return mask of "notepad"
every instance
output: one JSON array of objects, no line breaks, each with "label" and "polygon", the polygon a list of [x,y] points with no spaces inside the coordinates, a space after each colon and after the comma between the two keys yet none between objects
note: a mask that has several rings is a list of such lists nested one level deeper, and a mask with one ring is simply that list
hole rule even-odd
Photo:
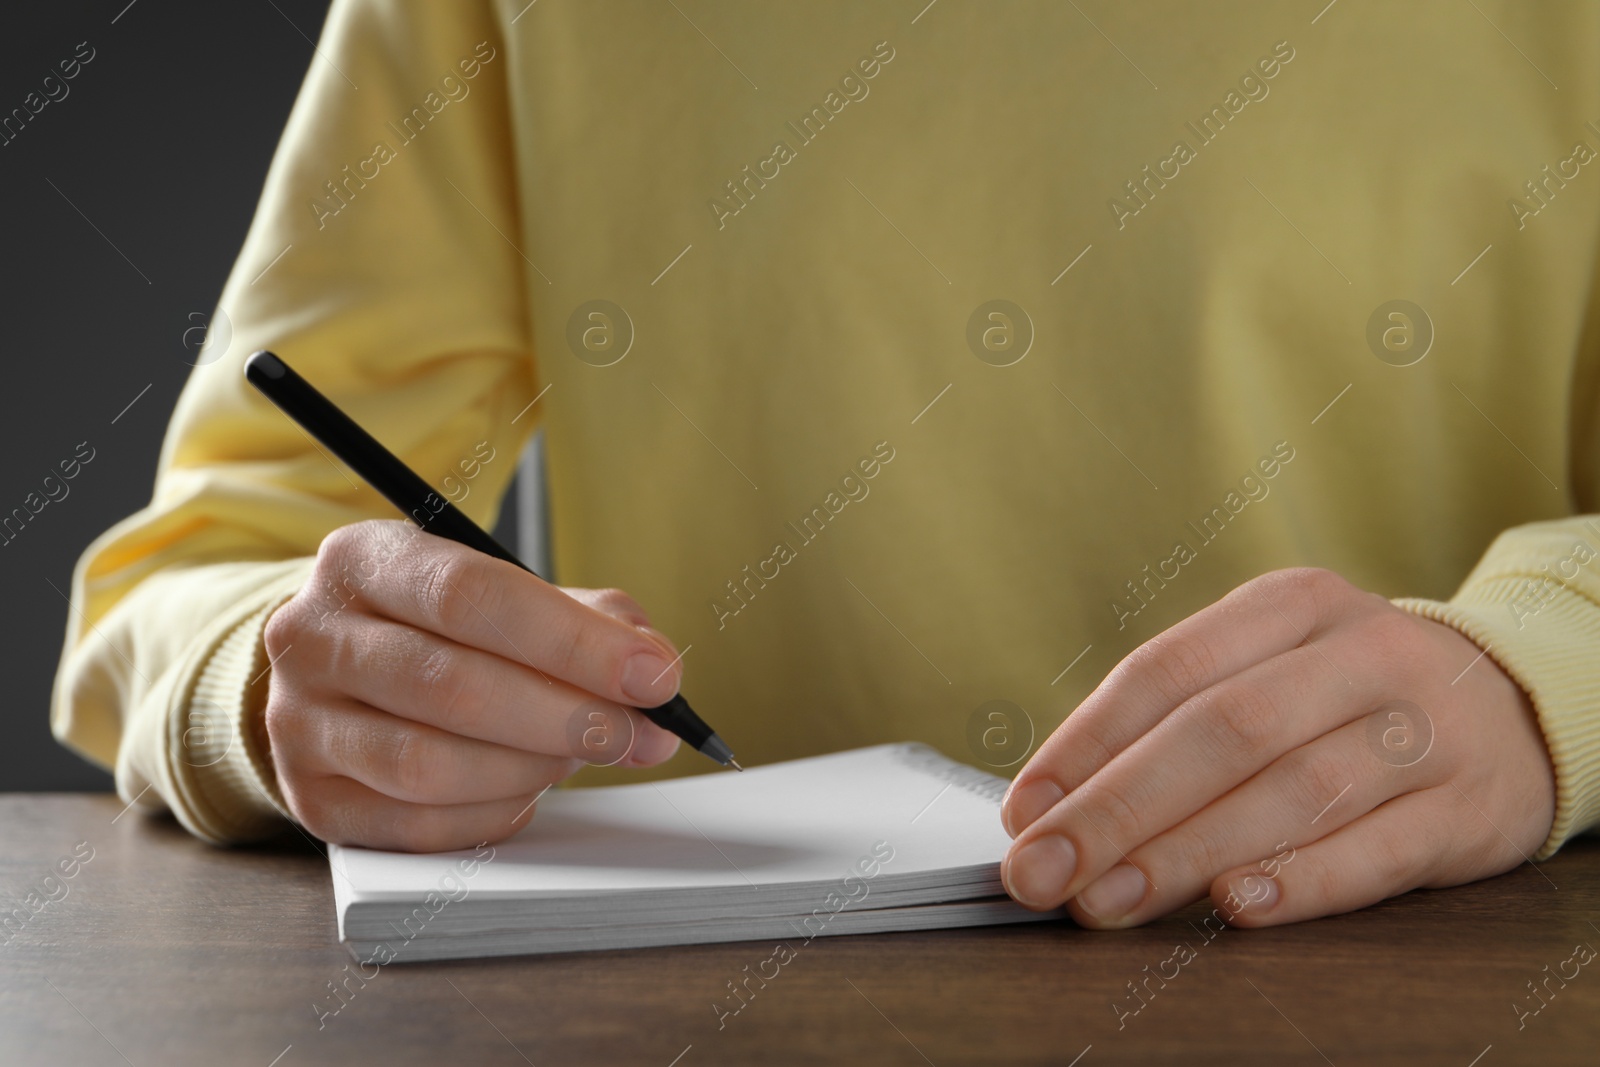
[{"label": "notepad", "polygon": [[543,796],[529,825],[508,839],[459,852],[412,855],[333,845],[329,850],[340,938],[360,961],[381,964],[400,961],[613,949],[759,939],[810,940],[814,937],[1020,922],[1061,917],[1062,912],[1034,913],[1014,903],[1003,892],[998,866],[1010,843],[998,816],[1005,780],[943,756],[925,745],[901,742],[724,773],[602,788],[552,790]]}]

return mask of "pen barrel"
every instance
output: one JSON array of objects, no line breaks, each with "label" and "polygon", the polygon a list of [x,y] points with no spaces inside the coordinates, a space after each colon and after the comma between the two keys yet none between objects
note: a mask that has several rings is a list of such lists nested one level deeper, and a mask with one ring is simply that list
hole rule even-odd
[{"label": "pen barrel", "polygon": [[682,695],[675,695],[669,702],[656,707],[638,709],[652,722],[681,738],[698,751],[715,732],[693,711]]},{"label": "pen barrel", "polygon": [[272,352],[262,350],[247,358],[245,375],[252,384],[325,447],[346,463],[394,506],[425,531],[462,544],[535,573],[437,491],[321,393]]}]

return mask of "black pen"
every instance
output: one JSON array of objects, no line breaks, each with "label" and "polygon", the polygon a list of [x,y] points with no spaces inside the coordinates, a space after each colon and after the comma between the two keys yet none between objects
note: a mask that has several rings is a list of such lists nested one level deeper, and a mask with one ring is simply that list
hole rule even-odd
[{"label": "black pen", "polygon": [[[244,371],[249,382],[422,529],[513,564],[540,577],[456,507],[272,352],[261,350],[247,358]],[[693,710],[680,693],[659,707],[638,709],[655,724],[680,737],[698,751],[721,764],[742,770],[728,746]]]}]

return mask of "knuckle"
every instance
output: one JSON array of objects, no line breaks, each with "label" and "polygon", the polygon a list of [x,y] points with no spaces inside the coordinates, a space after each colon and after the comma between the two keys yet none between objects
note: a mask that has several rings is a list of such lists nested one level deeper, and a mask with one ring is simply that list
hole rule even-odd
[{"label": "knuckle", "polygon": [[616,588],[605,588],[593,591],[587,599],[589,606],[621,620],[634,624],[643,625],[648,624],[648,617],[635,599],[624,591]]},{"label": "knuckle", "polygon": [[1209,647],[1197,638],[1173,640],[1152,640],[1131,654],[1128,661],[1130,675],[1147,676],[1162,695],[1176,699],[1203,690],[1214,675],[1217,660]]},{"label": "knuckle", "polygon": [[447,646],[439,646],[426,653],[416,670],[416,679],[424,706],[437,711],[445,721],[454,721],[464,709],[473,705],[477,694],[477,673],[465,667],[457,654]]},{"label": "knuckle", "polygon": [[1276,709],[1260,690],[1252,686],[1236,684],[1197,703],[1196,713],[1216,755],[1232,764],[1240,762],[1253,763],[1271,747],[1279,731],[1279,719]]},{"label": "knuckle", "polygon": [[428,618],[446,632],[459,632],[470,625],[480,611],[488,612],[487,602],[492,587],[483,568],[476,565],[462,553],[450,552],[431,566],[421,594],[423,610]]},{"label": "knuckle", "polygon": [[322,540],[318,548],[317,559],[319,564],[328,563],[336,566],[355,551],[355,546],[362,538],[363,532],[357,523],[338,527],[328,533]]},{"label": "knuckle", "polygon": [[373,673],[375,662],[382,662],[383,652],[370,646],[371,638],[364,634],[354,635],[347,630],[326,634],[314,629],[305,637],[315,654],[307,659],[314,664],[320,677],[333,683],[330,688],[345,690],[349,681]]},{"label": "knuckle", "polygon": [[583,669],[584,665],[592,662],[603,653],[603,643],[597,635],[596,628],[582,620],[574,619],[563,623],[552,635],[553,641],[552,651],[554,672],[564,678],[570,679]]},{"label": "knuckle", "polygon": [[1375,883],[1389,896],[1415,887],[1421,879],[1420,851],[1416,842],[1394,834],[1370,834],[1366,849],[1366,855]]},{"label": "knuckle", "polygon": [[1302,608],[1314,620],[1322,620],[1332,614],[1336,606],[1348,598],[1354,587],[1339,574],[1329,569],[1316,567],[1298,567],[1272,572],[1262,578],[1274,595],[1281,594],[1293,605]]},{"label": "knuckle", "polygon": [[292,599],[270,614],[263,629],[263,642],[270,658],[275,659],[287,648],[294,643],[302,628],[304,617],[298,601]]},{"label": "knuckle", "polygon": [[306,831],[319,840],[328,841],[333,838],[324,816],[324,811],[321,806],[309,800],[303,791],[286,785],[284,789],[284,799],[291,815]]},{"label": "knuckle", "polygon": [[400,799],[415,800],[424,796],[433,783],[431,767],[433,760],[428,759],[424,745],[412,730],[406,729],[400,731],[386,748],[382,757],[382,769],[387,781],[391,783]]},{"label": "knuckle", "polygon": [[278,687],[270,688],[268,698],[262,713],[263,725],[267,733],[275,765],[281,774],[290,766],[289,759],[305,731],[305,714],[299,702],[288,698]]},{"label": "knuckle", "polygon": [[457,610],[457,580],[459,567],[449,555],[434,562],[428,569],[418,594],[419,603],[425,618],[442,630],[454,619],[452,613]]},{"label": "knuckle", "polygon": [[1383,609],[1375,612],[1365,623],[1366,647],[1372,649],[1380,662],[1391,663],[1398,660],[1405,664],[1414,665],[1418,639],[1423,635],[1417,618],[1384,602]]},{"label": "knuckle", "polygon": [[1079,758],[1088,761],[1087,765],[1097,770],[1105,767],[1123,750],[1109,730],[1103,729],[1088,729],[1074,735]]},{"label": "knuckle", "polygon": [[1281,572],[1295,588],[1312,595],[1334,595],[1346,592],[1350,589],[1349,584],[1336,572],[1327,568],[1309,566],[1289,568]]},{"label": "knuckle", "polygon": [[320,799],[310,785],[294,779],[283,783],[286,803],[292,815],[308,832],[318,839],[328,842],[340,843],[344,834],[337,807]]},{"label": "knuckle", "polygon": [[[302,600],[309,615],[319,617],[328,614],[336,614],[356,601],[378,573],[373,546],[378,543],[378,520],[368,520],[336,528],[325,537],[319,547],[310,581],[302,591]],[[309,602],[315,596],[321,607]]]},{"label": "knuckle", "polygon": [[[1475,826],[1475,831],[1459,843],[1453,863],[1448,865],[1454,871],[1502,872],[1522,862],[1543,845],[1548,825],[1539,819],[1530,833],[1526,831],[1519,820],[1508,826],[1504,817],[1509,813],[1482,787],[1461,778],[1461,785],[1435,786],[1419,795],[1437,799],[1416,815],[1416,837],[1424,842],[1460,838],[1462,826]],[[1507,833],[1501,833],[1489,820],[1507,827]],[[1446,867],[1444,863],[1436,861],[1437,866]]]},{"label": "knuckle", "polygon": [[1129,796],[1122,788],[1103,788],[1096,790],[1092,799],[1085,805],[1083,817],[1097,833],[1079,842],[1092,844],[1102,833],[1113,842],[1123,845],[1142,842],[1145,838],[1140,811],[1148,809],[1138,796]]},{"label": "knuckle", "polygon": [[284,740],[290,732],[287,721],[289,714],[284,701],[269,693],[269,698],[263,710],[263,726],[267,734],[278,767],[282,770],[283,764],[281,748]]},{"label": "knuckle", "polygon": [[1313,753],[1303,749],[1286,759],[1285,776],[1294,803],[1301,809],[1316,815],[1356,781],[1355,772],[1346,758]]},{"label": "knuckle", "polygon": [[314,837],[325,842],[336,844],[346,844],[348,837],[336,812],[329,806],[313,802],[301,801],[298,809],[291,806],[291,810],[304,828]]},{"label": "knuckle", "polygon": [[375,520],[366,520],[338,527],[328,533],[319,544],[315,566],[323,573],[342,574],[353,562],[365,556],[379,533],[382,524]]},{"label": "knuckle", "polygon": [[1320,903],[1329,903],[1341,900],[1347,895],[1351,881],[1351,872],[1346,866],[1328,862],[1322,857],[1303,866],[1297,862],[1293,868],[1283,873],[1282,877],[1296,879],[1298,889],[1304,885],[1304,893],[1309,895],[1310,900]]},{"label": "knuckle", "polygon": [[1369,624],[1381,642],[1386,645],[1414,645],[1423,631],[1421,619],[1384,601],[1381,610],[1377,611]]},{"label": "knuckle", "polygon": [[[1192,882],[1197,885],[1208,884],[1236,864],[1238,841],[1229,827],[1215,825],[1211,820],[1196,820],[1194,827],[1186,829],[1184,844],[1180,854]],[[1154,870],[1154,857],[1135,854],[1136,858],[1146,870],[1152,872],[1159,880],[1160,872]]]},{"label": "knuckle", "polygon": [[292,601],[268,617],[263,634],[263,642],[268,660],[266,671],[269,696],[278,687],[293,685],[302,692],[342,690],[342,683],[366,668],[367,656],[360,642],[351,639],[347,630],[329,629],[321,624],[315,610],[296,606]]},{"label": "knuckle", "polygon": [[[1110,739],[1109,731],[1101,729],[1086,728],[1075,731],[1071,734],[1071,743],[1065,749],[1067,758],[1057,776],[1059,786],[1075,788],[1093,774],[1106,767],[1123,750]],[[1066,722],[1071,722],[1071,715]]]}]

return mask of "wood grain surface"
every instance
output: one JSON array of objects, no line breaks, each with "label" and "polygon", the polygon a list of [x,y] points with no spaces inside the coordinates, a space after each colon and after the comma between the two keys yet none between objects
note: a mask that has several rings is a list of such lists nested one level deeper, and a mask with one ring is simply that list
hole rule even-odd
[{"label": "wood grain surface", "polygon": [[[126,812],[111,795],[0,795],[0,915],[22,911],[0,939],[0,1064],[97,1065],[505,1064],[696,1066],[706,1064],[1187,1064],[1541,1065],[1600,1064],[1600,966],[1573,963],[1578,946],[1600,946],[1600,842],[1578,840],[1552,861],[1475,885],[1413,894],[1358,913],[1274,930],[1209,933],[1204,905],[1136,930],[1099,934],[1062,923],[791,942],[794,957],[778,967],[766,942],[427,964],[392,963],[359,979],[354,960],[337,941],[329,871],[317,844],[296,836],[272,847],[222,850],[194,841],[170,820]],[[727,984],[778,970],[720,1022],[715,1004],[735,1005]]]}]

